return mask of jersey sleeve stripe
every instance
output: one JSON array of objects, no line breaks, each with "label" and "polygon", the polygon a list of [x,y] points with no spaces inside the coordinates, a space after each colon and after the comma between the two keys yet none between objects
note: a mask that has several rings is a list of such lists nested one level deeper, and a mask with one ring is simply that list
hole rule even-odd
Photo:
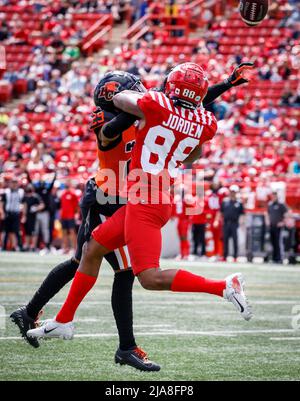
[{"label": "jersey sleeve stripe", "polygon": [[158,101],[161,107],[166,108],[163,101],[162,94],[158,92],[157,91],[156,95],[157,93]]},{"label": "jersey sleeve stripe", "polygon": [[208,124],[211,125],[212,123],[212,118],[211,113],[207,113],[208,120]]},{"label": "jersey sleeve stripe", "polygon": [[198,112],[198,110],[194,110],[194,112],[196,119],[197,123],[200,123],[201,122],[200,119]]},{"label": "jersey sleeve stripe", "polygon": [[169,111],[174,112],[173,106],[172,105],[170,101],[167,96],[164,96],[164,98],[166,102],[167,106],[169,110]]},{"label": "jersey sleeve stripe", "polygon": [[201,110],[201,115],[203,122],[203,124],[207,125],[205,124],[207,124],[206,117],[204,110]]},{"label": "jersey sleeve stripe", "polygon": [[156,101],[156,97],[155,96],[156,92],[150,91],[149,93],[153,100]]}]

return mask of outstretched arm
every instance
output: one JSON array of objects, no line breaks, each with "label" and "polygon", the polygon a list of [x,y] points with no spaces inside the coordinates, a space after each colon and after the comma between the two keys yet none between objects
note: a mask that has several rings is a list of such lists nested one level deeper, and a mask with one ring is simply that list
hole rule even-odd
[{"label": "outstretched arm", "polygon": [[228,90],[235,86],[238,86],[249,82],[249,80],[244,77],[245,72],[254,69],[254,64],[249,62],[243,63],[236,67],[230,76],[222,82],[222,83],[210,86],[208,90],[207,94],[203,101],[203,107],[207,106],[216,100],[220,96]]},{"label": "outstretched arm", "polygon": [[[104,115],[104,111],[101,109],[96,109],[92,115],[92,121],[90,125],[90,129],[93,130],[97,138],[98,142],[102,147],[106,147],[112,142],[118,139],[123,132],[133,125],[137,118],[136,117],[124,112],[122,112],[116,115],[112,113],[105,112],[106,114]],[[110,120],[105,122],[105,118],[106,119]]]}]

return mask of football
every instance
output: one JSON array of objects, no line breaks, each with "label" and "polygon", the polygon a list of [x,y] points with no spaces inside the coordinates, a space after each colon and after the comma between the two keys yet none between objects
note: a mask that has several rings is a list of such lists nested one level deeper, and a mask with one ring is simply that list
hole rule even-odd
[{"label": "football", "polygon": [[265,17],[268,11],[268,8],[269,4],[268,0],[241,0],[240,3],[240,13],[243,21],[249,26],[255,26],[259,24]]}]

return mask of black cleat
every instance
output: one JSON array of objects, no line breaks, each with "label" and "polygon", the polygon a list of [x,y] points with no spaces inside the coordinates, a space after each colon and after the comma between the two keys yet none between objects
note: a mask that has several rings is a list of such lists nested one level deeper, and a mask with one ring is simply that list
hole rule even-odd
[{"label": "black cleat", "polygon": [[120,350],[120,348],[116,351],[115,358],[115,363],[122,365],[128,365],[133,367],[141,371],[160,371],[160,366],[157,364],[148,360],[147,352],[146,354],[141,348],[137,347],[133,349],[125,351]]},{"label": "black cleat", "polygon": [[29,317],[25,306],[19,308],[14,312],[10,315],[11,321],[17,325],[23,338],[29,343],[32,347],[37,348],[40,346],[38,341],[36,338],[32,338],[27,336],[27,332],[28,330],[36,328],[36,321]]}]

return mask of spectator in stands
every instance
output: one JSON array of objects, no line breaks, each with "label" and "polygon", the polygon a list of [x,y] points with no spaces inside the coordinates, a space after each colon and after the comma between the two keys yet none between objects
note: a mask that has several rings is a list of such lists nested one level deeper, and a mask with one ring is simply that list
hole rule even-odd
[{"label": "spectator in stands", "polygon": [[80,48],[74,43],[75,44],[70,44],[65,48],[63,52],[63,56],[64,60],[71,62],[79,58],[80,56]]},{"label": "spectator in stands", "polygon": [[24,207],[23,210],[23,216],[21,221],[23,225],[24,223],[25,239],[24,250],[28,250],[33,251],[35,250],[36,242],[35,234],[36,218],[38,212],[44,209],[45,205],[44,205],[40,196],[36,193],[32,184],[28,184],[25,190],[25,195],[22,202]]},{"label": "spectator in stands", "polygon": [[281,150],[278,152],[278,156],[274,164],[273,165],[273,171],[276,176],[285,175],[288,171],[289,164],[284,154],[284,152],[285,151]]},{"label": "spectator in stands", "polygon": [[278,263],[282,263],[283,259],[283,250],[281,233],[284,226],[284,220],[288,211],[287,206],[279,201],[278,194],[277,192],[272,192],[272,199],[268,206],[267,221],[270,228],[271,242],[273,250],[272,257],[273,262]]},{"label": "spectator in stands", "polygon": [[3,211],[5,216],[4,221],[4,229],[5,233],[3,246],[3,250],[7,250],[7,246],[10,239],[10,245],[12,250],[22,250],[22,245],[20,227],[20,221],[22,209],[22,203],[24,192],[20,187],[17,179],[14,178],[10,181],[8,189],[4,193],[0,201],[1,205],[0,209]]},{"label": "spectator in stands", "polygon": [[300,152],[298,152],[295,158],[296,159],[292,161],[289,166],[289,172],[294,175],[300,175]]},{"label": "spectator in stands", "polygon": [[1,21],[0,30],[0,41],[4,41],[4,40],[8,39],[9,35],[10,35],[9,28],[9,27],[6,21],[4,20]]},{"label": "spectator in stands", "polygon": [[229,253],[229,241],[231,237],[233,241],[234,254],[233,255],[235,261],[237,261],[238,253],[238,230],[240,222],[240,218],[244,213],[244,209],[243,205],[237,198],[237,194],[239,191],[239,187],[236,185],[232,185],[230,188],[229,198],[225,199],[224,200],[221,205],[221,212],[223,216],[223,229],[224,251],[224,262],[227,258]]},{"label": "spectator in stands", "polygon": [[278,117],[278,110],[275,108],[272,100],[270,100],[269,99],[268,104],[265,108],[262,109],[261,116],[265,124],[274,119]]},{"label": "spectator in stands", "polygon": [[44,168],[44,164],[37,149],[33,149],[33,150],[31,153],[31,158],[28,164],[27,169],[29,172],[33,172],[42,171]]},{"label": "spectator in stands", "polygon": [[76,248],[76,244],[75,217],[78,210],[79,204],[78,198],[69,179],[65,184],[65,188],[61,194],[60,199],[60,206],[61,204],[60,213],[60,217],[62,226],[63,234],[63,249],[66,254],[70,251],[73,252]]},{"label": "spectator in stands", "polygon": [[300,106],[300,85],[298,85],[296,93],[289,99],[289,103],[291,106],[298,107]]}]

